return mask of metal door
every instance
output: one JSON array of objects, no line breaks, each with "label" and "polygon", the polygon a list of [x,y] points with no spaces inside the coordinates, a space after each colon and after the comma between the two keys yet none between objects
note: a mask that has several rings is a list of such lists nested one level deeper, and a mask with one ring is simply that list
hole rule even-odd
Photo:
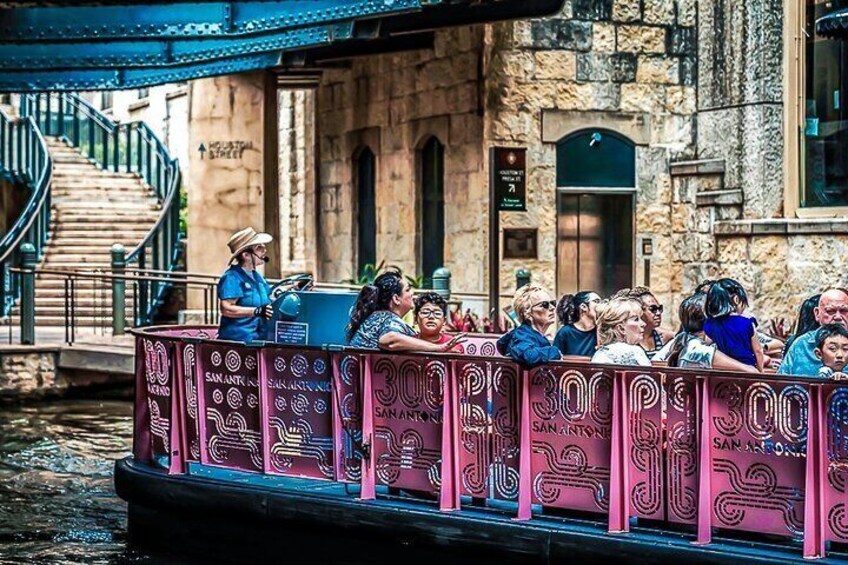
[{"label": "metal door", "polygon": [[557,285],[558,293],[575,292],[579,290],[595,290],[602,296],[607,296],[621,288],[632,286],[633,272],[633,196],[629,194],[577,193],[559,191],[557,196],[558,226],[557,248],[558,276]]},{"label": "metal door", "polygon": [[593,290],[604,296],[633,285],[634,256],[635,146],[630,140],[616,133],[600,129],[586,129],[568,136],[559,142],[557,148],[557,290],[559,294],[581,290]]}]

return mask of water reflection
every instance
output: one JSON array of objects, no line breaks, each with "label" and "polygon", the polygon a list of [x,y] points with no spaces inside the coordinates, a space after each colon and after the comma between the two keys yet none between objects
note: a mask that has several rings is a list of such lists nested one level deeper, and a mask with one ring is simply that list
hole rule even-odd
[{"label": "water reflection", "polygon": [[[132,433],[131,402],[69,400],[60,402],[20,407],[0,407],[0,564],[39,564],[49,565],[84,564],[120,564],[209,565],[213,562],[207,557],[194,559],[184,556],[152,554],[127,547],[126,504],[115,495],[112,476],[114,461],[130,454]],[[371,542],[335,531],[330,544],[325,532],[292,530],[293,544],[310,552],[308,560],[290,554],[287,562],[341,565],[367,565],[433,563],[470,565],[491,560],[476,560],[473,556],[453,557],[432,550],[399,543]]]},{"label": "water reflection", "polygon": [[126,506],[114,493],[112,474],[114,460],[130,453],[132,432],[131,404],[127,402],[75,400],[21,407],[0,407],[0,563],[86,564],[105,563],[152,563],[160,560],[126,550]]}]

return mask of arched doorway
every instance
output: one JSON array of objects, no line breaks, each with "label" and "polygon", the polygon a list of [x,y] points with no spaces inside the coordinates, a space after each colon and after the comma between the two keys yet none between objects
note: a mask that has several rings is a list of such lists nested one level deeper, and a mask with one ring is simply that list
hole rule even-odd
[{"label": "arched doorway", "polygon": [[634,209],[636,184],[634,143],[625,137],[609,130],[593,128],[578,131],[557,142],[557,292],[562,293],[586,289],[598,291],[604,297],[619,289],[633,285],[634,231]]}]

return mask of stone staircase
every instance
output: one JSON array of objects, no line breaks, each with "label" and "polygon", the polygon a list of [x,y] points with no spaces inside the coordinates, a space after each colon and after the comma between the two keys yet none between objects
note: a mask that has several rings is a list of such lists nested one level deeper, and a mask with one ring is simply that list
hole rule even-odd
[{"label": "stone staircase", "polygon": [[[88,160],[76,149],[57,138],[47,137],[47,141],[53,162],[51,231],[45,254],[39,269],[62,270],[78,269],[111,271],[110,247],[115,243],[124,244],[128,254],[146,237],[159,217],[160,207],[152,190],[134,173],[105,171]],[[75,321],[78,326],[111,325],[111,282],[84,280],[75,283]],[[39,274],[36,280],[36,295],[35,320],[37,326],[60,326],[65,324],[64,308],[65,302],[64,277]],[[133,286],[127,284],[127,316],[132,314]],[[16,306],[12,316],[17,319],[19,310]]]}]

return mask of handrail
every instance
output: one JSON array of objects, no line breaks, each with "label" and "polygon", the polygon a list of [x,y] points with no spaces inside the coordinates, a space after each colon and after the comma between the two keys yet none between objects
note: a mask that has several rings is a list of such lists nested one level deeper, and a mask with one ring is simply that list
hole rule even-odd
[{"label": "handrail", "polygon": [[15,182],[21,182],[30,188],[31,193],[23,210],[11,228],[0,239],[0,318],[8,316],[21,291],[20,277],[11,272],[11,268],[19,266],[22,260],[20,249],[24,242],[32,243],[39,259],[42,255],[49,236],[50,204],[50,187],[52,180],[52,163],[45,140],[35,121],[29,116],[14,120],[0,110],[0,172]]},{"label": "handrail", "polygon": [[[129,251],[126,261],[128,268],[134,265],[143,270],[151,263],[152,268],[172,272],[177,266],[177,259],[181,235],[179,229],[179,195],[181,184],[180,168],[177,160],[171,157],[166,147],[147,124],[140,121],[117,123],[74,93],[39,93],[21,95],[21,115],[33,117],[36,125],[48,135],[56,135],[64,139],[95,164],[103,169],[115,172],[135,173],[153,190],[161,206],[161,212],[154,225],[142,241]],[[139,317],[134,325],[150,323],[170,284],[153,282],[149,285],[145,282],[141,285]]]}]

